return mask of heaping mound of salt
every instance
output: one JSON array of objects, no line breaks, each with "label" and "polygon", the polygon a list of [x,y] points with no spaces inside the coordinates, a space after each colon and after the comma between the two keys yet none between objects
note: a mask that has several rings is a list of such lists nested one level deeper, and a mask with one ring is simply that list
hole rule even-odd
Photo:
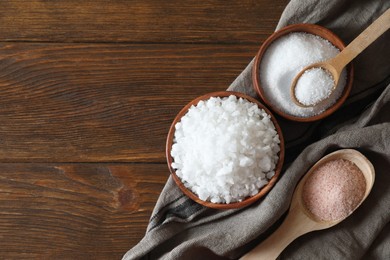
[{"label": "heaping mound of salt", "polygon": [[232,95],[224,98],[213,97],[205,101],[200,101],[196,106],[192,106],[175,126],[174,142],[170,153],[174,160],[171,166],[176,170],[176,174],[186,186],[202,200],[214,203],[229,203],[242,201],[245,197],[256,195],[274,174],[275,166],[278,160],[279,145],[280,141],[278,134],[268,114],[250,101]]}]

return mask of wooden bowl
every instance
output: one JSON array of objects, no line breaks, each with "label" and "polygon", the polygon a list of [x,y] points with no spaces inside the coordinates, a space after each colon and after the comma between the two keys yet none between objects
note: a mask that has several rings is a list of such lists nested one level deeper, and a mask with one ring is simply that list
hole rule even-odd
[{"label": "wooden bowl", "polygon": [[343,91],[339,99],[334,104],[318,115],[307,117],[300,117],[289,114],[279,109],[272,104],[270,100],[267,99],[261,85],[260,72],[260,66],[263,56],[270,45],[279,38],[292,32],[304,32],[317,35],[327,40],[340,50],[344,50],[345,45],[339,37],[329,30],[320,26],[312,24],[295,24],[293,25],[287,26],[272,34],[261,46],[255,58],[252,74],[252,79],[254,87],[256,91],[262,100],[272,111],[289,120],[301,122],[310,122],[322,119],[334,113],[346,100],[351,90],[353,82],[353,67],[351,63],[347,66],[347,81]]},{"label": "wooden bowl", "polygon": [[[238,92],[224,91],[219,92],[214,92],[199,97],[193,100],[184,107],[177,115],[172,123],[168,135],[166,145],[166,155],[168,167],[175,182],[184,194],[196,202],[206,207],[218,209],[228,209],[245,207],[256,201],[262,197],[273,187],[279,176],[283,165],[285,148],[284,147],[284,141],[281,129],[275,118],[269,110],[257,100],[244,94]],[[196,105],[200,100],[207,100],[211,97],[227,97],[231,95],[234,95],[245,99],[253,103],[257,104],[259,108],[263,109],[266,113],[270,115],[272,121],[279,136],[280,142],[280,146],[279,159],[275,168],[275,174],[263,188],[255,195],[247,198],[240,202],[236,202],[227,204],[221,203],[220,204],[202,200],[198,198],[198,196],[184,186],[179,177],[176,175],[175,170],[171,166],[173,159],[171,155],[171,151],[175,130],[175,126],[188,111],[188,110],[192,105]]]}]

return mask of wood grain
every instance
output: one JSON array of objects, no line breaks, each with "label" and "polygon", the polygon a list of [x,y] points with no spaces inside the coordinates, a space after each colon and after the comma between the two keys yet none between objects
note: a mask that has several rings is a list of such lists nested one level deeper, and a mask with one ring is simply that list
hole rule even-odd
[{"label": "wood grain", "polygon": [[50,164],[8,164],[2,163],[0,168],[0,250],[2,259],[120,259],[125,252],[136,244],[144,234],[155,202],[164,185],[169,173],[165,164]]},{"label": "wood grain", "polygon": [[0,1],[0,41],[32,41],[55,42],[143,42],[208,43],[224,42],[231,43],[252,43],[257,44],[265,39],[273,31],[281,13],[288,1],[284,0],[273,1],[265,0],[255,1],[251,0],[231,1],[221,1],[211,0],[199,1],[195,0],[187,1],[173,1],[151,0],[125,1],[95,0],[77,1],[73,0],[61,1],[37,1],[12,0],[8,1]]},{"label": "wood grain", "polygon": [[224,90],[250,61],[257,49],[255,45],[188,45],[166,44],[160,45],[56,44],[4,43],[0,46],[0,87],[1,91],[0,100],[0,162],[165,162],[164,147],[169,127],[175,116],[184,105],[197,96],[213,91]]},{"label": "wood grain", "polygon": [[168,176],[164,153],[165,141],[171,122],[182,107],[194,98],[209,92],[225,90],[255,55],[260,45],[273,31],[287,0],[198,1],[124,0],[95,0],[77,1],[12,0],[0,2],[0,239],[0,259],[119,259],[143,237],[153,208]]}]

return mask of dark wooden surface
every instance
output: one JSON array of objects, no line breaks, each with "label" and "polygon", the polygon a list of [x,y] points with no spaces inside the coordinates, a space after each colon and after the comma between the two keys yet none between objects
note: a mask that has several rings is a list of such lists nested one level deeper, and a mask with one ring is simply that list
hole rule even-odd
[{"label": "dark wooden surface", "polygon": [[177,112],[192,99],[208,92],[223,90],[228,86],[253,57],[261,44],[273,31],[287,0],[235,1],[111,1],[105,0],[83,1],[32,1],[13,0],[0,2],[0,232],[0,259],[119,259],[143,237],[152,210],[169,174],[165,161],[164,152],[165,139],[170,125]]}]

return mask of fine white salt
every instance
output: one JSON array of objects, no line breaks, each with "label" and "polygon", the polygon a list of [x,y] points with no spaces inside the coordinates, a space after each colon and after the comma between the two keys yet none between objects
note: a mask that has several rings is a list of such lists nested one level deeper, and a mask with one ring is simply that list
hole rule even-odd
[{"label": "fine white salt", "polygon": [[298,80],[295,90],[295,95],[299,102],[305,105],[315,105],[329,97],[331,93],[333,88],[334,82],[332,75],[327,71],[323,69],[319,68],[314,68],[304,72]]},{"label": "fine white salt", "polygon": [[311,64],[329,59],[337,55],[340,51],[328,41],[320,37],[311,34],[298,32],[299,33],[291,33],[278,39],[269,46],[263,57],[260,67],[260,82],[266,97],[277,109],[290,115],[301,117],[310,117],[322,113],[339,99],[343,91],[347,79],[345,70],[343,70],[337,87],[332,93],[329,98],[317,106],[313,107],[301,107],[295,104],[291,98],[290,93],[291,84],[294,77],[305,67]]},{"label": "fine white salt", "polygon": [[171,152],[173,159],[172,167],[176,170],[176,174],[186,186],[202,200],[217,203],[229,203],[241,201],[247,197],[256,195],[262,187],[268,183],[268,179],[272,178],[278,158],[279,146],[279,137],[269,115],[255,104],[247,100],[232,95],[225,98],[213,97],[205,101],[200,101],[196,106],[192,106],[175,126],[174,141]]}]

